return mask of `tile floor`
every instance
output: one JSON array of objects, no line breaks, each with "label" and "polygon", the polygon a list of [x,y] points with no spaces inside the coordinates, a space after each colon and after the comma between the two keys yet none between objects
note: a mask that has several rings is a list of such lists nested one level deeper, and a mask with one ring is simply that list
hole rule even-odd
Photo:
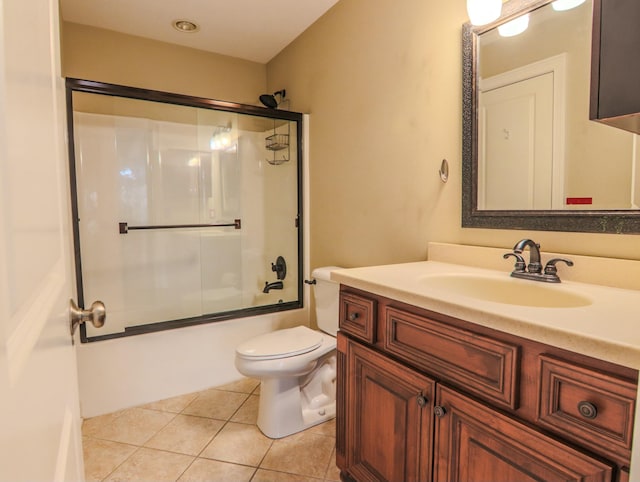
[{"label": "tile floor", "polygon": [[82,426],[86,481],[159,481],[286,482],[339,481],[339,472],[335,465],[335,419],[282,439],[273,440],[263,435],[256,426],[259,391],[259,381],[244,379],[231,384],[173,398],[85,420]]}]

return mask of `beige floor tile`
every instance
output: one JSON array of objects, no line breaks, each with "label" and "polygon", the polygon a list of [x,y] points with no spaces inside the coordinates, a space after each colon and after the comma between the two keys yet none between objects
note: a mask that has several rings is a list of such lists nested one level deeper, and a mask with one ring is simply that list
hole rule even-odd
[{"label": "beige floor tile", "polygon": [[142,445],[156,433],[170,422],[177,415],[167,412],[162,412],[137,408],[131,408],[123,411],[116,417],[110,419],[106,418],[98,424],[93,424],[91,419],[87,420],[84,425],[87,427],[84,431],[87,436],[124,443],[136,445]]},{"label": "beige floor tile", "polygon": [[102,415],[82,420],[82,435],[92,437],[104,429],[104,427],[108,426],[115,420],[123,414],[124,414],[125,410],[121,410],[116,412],[104,415]]},{"label": "beige floor tile", "polygon": [[221,390],[235,392],[245,393],[249,394],[253,392],[260,384],[259,380],[251,378],[244,378],[228,384],[221,386],[215,388]]},{"label": "beige floor tile", "polygon": [[267,437],[263,435],[255,425],[241,424],[229,422],[216,436],[210,444],[202,452],[199,456],[228,462],[242,464],[257,467],[260,463],[271,446],[273,441]]},{"label": "beige floor tile", "polygon": [[138,408],[142,408],[177,413],[179,413],[185,408],[197,397],[198,393],[192,393],[154,402],[142,406]]},{"label": "beige floor tile", "polygon": [[250,395],[237,412],[233,416],[230,421],[241,423],[252,424],[256,424],[258,415],[259,401],[259,396],[255,395]]},{"label": "beige floor tile", "polygon": [[215,482],[249,482],[256,468],[232,464],[218,461],[198,458],[192,464],[179,479],[180,482],[194,482],[198,481]]},{"label": "beige floor tile", "polygon": [[177,397],[85,420],[83,426],[86,478],[92,480],[133,480],[140,481],[183,480],[277,482],[339,481],[339,472],[335,466],[335,421],[326,422],[301,433],[274,441],[263,435],[256,426],[259,398],[259,381],[250,379],[243,379],[222,387]]},{"label": "beige floor tile", "polygon": [[104,479],[133,453],[138,448],[134,446],[108,441],[83,437],[83,453],[85,473],[85,477],[87,481],[99,481]]},{"label": "beige floor tile", "polygon": [[149,440],[145,445],[147,447],[190,455],[197,456],[213,438],[224,425],[224,421],[200,417],[184,415],[177,415],[173,420]]},{"label": "beige floor tile", "polygon": [[306,430],[306,432],[311,433],[333,437],[335,438],[336,434],[336,423],[335,418],[328,421],[317,425]]},{"label": "beige floor tile", "polygon": [[320,478],[324,478],[335,444],[334,438],[306,432],[302,432],[285,438],[274,441],[260,466],[261,468]]},{"label": "beige floor tile", "polygon": [[215,389],[211,389],[199,393],[197,397],[184,409],[182,413],[192,415],[207,417],[222,420],[228,420],[249,396],[248,394],[225,391]]},{"label": "beige floor tile", "polygon": [[329,466],[325,475],[325,481],[336,482],[341,482],[340,475],[340,469],[336,465],[335,460],[336,462],[336,458],[335,447],[330,458]]},{"label": "beige floor tile", "polygon": [[259,468],[255,475],[251,480],[251,482],[313,482],[322,481],[323,479],[314,478],[302,475],[290,474],[282,472],[272,471]]},{"label": "beige floor tile", "polygon": [[161,451],[145,448],[140,448],[111,474],[106,480],[111,481],[176,481],[192,462],[195,458],[190,456]]}]

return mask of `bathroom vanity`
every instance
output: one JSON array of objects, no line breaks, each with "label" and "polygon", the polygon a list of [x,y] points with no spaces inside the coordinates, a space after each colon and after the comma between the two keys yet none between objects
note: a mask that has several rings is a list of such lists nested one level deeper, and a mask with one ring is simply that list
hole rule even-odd
[{"label": "bathroom vanity", "polygon": [[[509,273],[433,261],[335,271],[331,278],[341,283],[338,347],[337,461],[343,480],[433,481],[574,480],[628,481],[630,474],[640,352],[634,321],[638,319],[640,292],[568,281],[552,288],[532,281],[509,279]],[[513,285],[516,289],[503,300],[499,291],[507,292]],[[453,276],[462,282],[437,284]],[[524,297],[512,296],[522,290]]]}]

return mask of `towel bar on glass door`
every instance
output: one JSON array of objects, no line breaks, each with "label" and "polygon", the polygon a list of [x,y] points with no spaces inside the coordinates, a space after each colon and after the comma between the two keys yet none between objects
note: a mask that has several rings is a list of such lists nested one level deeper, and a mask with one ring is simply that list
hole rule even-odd
[{"label": "towel bar on glass door", "polygon": [[167,229],[196,228],[223,227],[235,227],[235,229],[241,229],[241,219],[235,219],[233,223],[217,224],[195,224],[173,225],[162,225],[140,226],[129,226],[127,222],[119,222],[119,234],[127,234],[131,230]]}]

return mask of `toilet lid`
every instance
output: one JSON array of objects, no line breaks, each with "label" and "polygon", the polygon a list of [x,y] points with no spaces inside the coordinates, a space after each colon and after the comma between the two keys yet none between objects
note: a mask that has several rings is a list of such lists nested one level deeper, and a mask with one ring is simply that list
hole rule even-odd
[{"label": "toilet lid", "polygon": [[303,354],[314,350],[322,344],[323,337],[321,333],[310,329],[304,326],[299,326],[292,328],[279,330],[255,337],[240,344],[236,349],[237,353],[243,357],[247,358],[262,359],[271,359],[288,357]]}]

